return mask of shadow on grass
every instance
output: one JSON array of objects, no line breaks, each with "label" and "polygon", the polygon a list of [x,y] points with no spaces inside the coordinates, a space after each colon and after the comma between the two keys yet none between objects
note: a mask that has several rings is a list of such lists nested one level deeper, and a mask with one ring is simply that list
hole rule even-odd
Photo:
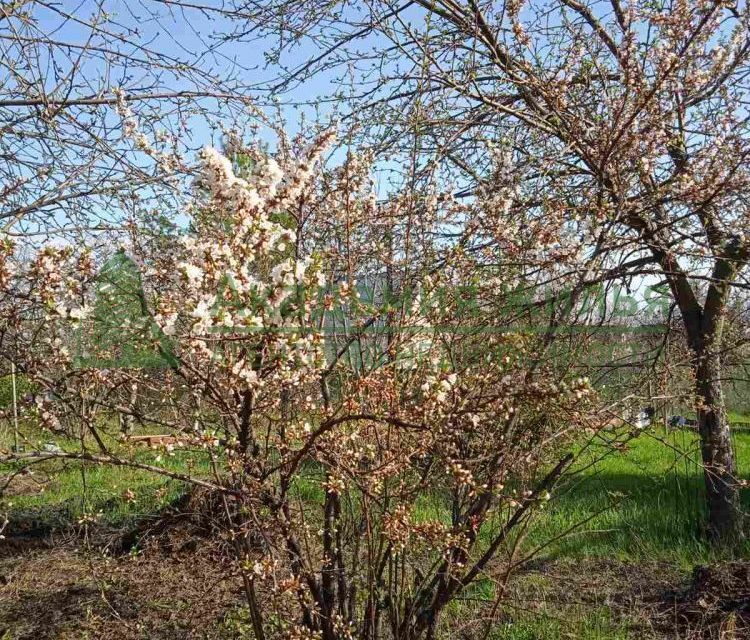
[{"label": "shadow on grass", "polygon": [[[558,497],[548,511],[542,515],[531,530],[528,542],[533,545],[554,539],[582,522],[578,528],[551,544],[545,552],[553,556],[608,556],[626,560],[671,560],[687,565],[710,559],[713,555],[705,535],[706,511],[703,475],[698,472],[686,473],[675,470],[651,475],[635,472],[618,472],[604,466],[596,473],[572,479],[558,489]],[[745,512],[750,508],[750,492],[742,491],[742,502]],[[739,551],[745,554],[750,553],[750,544],[745,543]]]}]

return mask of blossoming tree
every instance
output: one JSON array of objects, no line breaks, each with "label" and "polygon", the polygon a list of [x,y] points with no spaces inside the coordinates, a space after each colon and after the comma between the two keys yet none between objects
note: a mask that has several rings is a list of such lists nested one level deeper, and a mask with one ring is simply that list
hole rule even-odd
[{"label": "blossoming tree", "polygon": [[[75,353],[75,336],[94,325],[102,308],[97,254],[70,246],[42,248],[29,262],[20,261],[9,242],[3,246],[4,326],[14,328],[14,359],[39,389],[36,415],[51,432],[75,431],[80,449],[8,452],[3,458],[29,464],[53,458],[132,467],[209,489],[223,501],[221,529],[243,583],[256,638],[432,638],[447,622],[442,614],[450,603],[502,558],[506,574],[526,559],[522,539],[532,516],[545,502],[572,460],[566,445],[599,426],[588,381],[544,356],[555,332],[535,333],[498,302],[498,289],[515,286],[522,272],[496,272],[488,285],[478,287],[471,314],[463,306],[460,284],[470,282],[480,265],[459,246],[408,251],[412,235],[466,216],[483,217],[483,207],[409,193],[382,207],[373,199],[367,159],[352,154],[340,168],[323,172],[318,161],[332,134],[323,132],[308,147],[291,141],[277,156],[244,148],[244,170],[214,149],[204,149],[187,232],[153,241],[135,229],[125,249],[141,274],[137,294],[144,320],[138,329],[167,367],[158,373],[143,366],[103,367]],[[107,415],[126,414],[165,433],[156,444],[167,449],[204,450],[211,473],[177,472],[159,458],[146,462],[127,443],[113,443]],[[412,296],[363,296],[357,278],[373,277],[441,250],[450,267],[441,272],[400,271],[398,288],[415,292]],[[413,198],[430,206],[416,227],[393,226],[395,207],[411,207]],[[133,382],[151,390],[160,402],[122,405],[116,390]],[[530,270],[551,269],[562,260],[559,253],[539,251]],[[122,316],[122,332],[132,330],[133,313]],[[434,514],[424,508],[427,496],[435,496]],[[109,331],[118,315],[107,316]]]},{"label": "blossoming tree", "polygon": [[[660,280],[668,287],[692,353],[693,393],[699,424],[708,510],[708,529],[715,543],[733,542],[742,532],[739,486],[722,388],[723,354],[734,346],[724,338],[723,323],[732,296],[747,288],[748,163],[747,74],[750,52],[748,8],[744,4],[712,0],[666,3],[612,0],[492,1],[418,0],[414,3],[374,2],[361,12],[330,11],[309,22],[309,5],[293,0],[260,3],[256,15],[282,15],[294,42],[302,38],[317,48],[308,60],[296,60],[274,85],[274,90],[292,89],[318,73],[328,78],[340,67],[352,81],[351,120],[358,135],[389,154],[419,155],[421,177],[439,170],[451,176],[465,196],[489,188],[516,217],[561,223],[577,230],[585,254],[607,256],[587,279],[592,283],[618,280],[627,284]],[[493,154],[487,141],[504,150],[515,167],[512,183],[492,177]],[[485,250],[487,237],[473,234],[476,249]],[[361,41],[371,44],[370,55],[362,55]],[[290,43],[281,38],[278,55]],[[373,77],[373,61],[383,73]]]}]

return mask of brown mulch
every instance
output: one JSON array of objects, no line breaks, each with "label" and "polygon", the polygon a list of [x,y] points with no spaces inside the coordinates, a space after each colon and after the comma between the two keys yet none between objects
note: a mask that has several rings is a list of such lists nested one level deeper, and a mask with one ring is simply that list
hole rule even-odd
[{"label": "brown mulch", "polygon": [[663,630],[686,640],[730,640],[750,638],[750,561],[733,561],[698,567],[694,571],[689,585],[684,589],[665,594],[664,601],[658,613],[660,617],[660,626]]},{"label": "brown mulch", "polygon": [[111,558],[94,551],[61,548],[27,553],[19,558],[0,560],[0,637],[21,640],[104,638],[116,640],[157,639],[172,640],[210,637],[228,611],[241,601],[241,583],[211,553],[195,552],[188,555],[167,557],[157,554],[149,554]]},{"label": "brown mulch", "polygon": [[43,492],[50,483],[49,477],[44,473],[39,474],[26,470],[25,472],[8,475],[0,475],[0,485],[3,497],[8,498],[25,495],[35,495]]},{"label": "brown mulch", "polygon": [[227,524],[226,509],[221,495],[206,489],[198,488],[185,494],[156,516],[142,519],[134,528],[120,534],[110,541],[109,548],[114,553],[127,553],[134,549],[158,549],[163,553],[185,553],[194,551],[210,542],[216,547],[215,551],[219,553],[227,551],[222,543],[226,538]]},{"label": "brown mulch", "polygon": [[124,532],[101,527],[70,527],[60,530],[16,524],[8,530],[6,539],[0,541],[0,637],[4,640],[78,640],[82,638],[122,640],[181,640],[229,637],[216,635],[227,613],[243,603],[242,581],[233,568],[223,537],[223,507],[210,492],[196,492],[185,496],[156,517],[146,519]]}]

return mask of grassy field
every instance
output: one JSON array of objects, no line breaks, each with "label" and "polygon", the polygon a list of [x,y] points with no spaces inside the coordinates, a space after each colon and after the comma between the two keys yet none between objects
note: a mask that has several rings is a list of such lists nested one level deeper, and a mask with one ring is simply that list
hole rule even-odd
[{"label": "grassy field", "polygon": [[[575,473],[558,489],[558,494],[530,529],[524,546],[529,550],[558,538],[540,551],[534,565],[555,568],[522,572],[513,584],[517,602],[531,603],[528,607],[510,606],[502,624],[492,632],[491,638],[555,640],[570,638],[597,640],[641,637],[643,628],[629,629],[628,616],[612,608],[612,585],[627,591],[630,580],[655,580],[659,576],[623,575],[623,567],[658,567],[657,571],[673,576],[686,575],[694,565],[717,560],[695,524],[705,520],[703,477],[700,467],[697,434],[690,431],[670,431],[658,428],[644,432],[629,442],[622,452],[595,445],[584,452],[576,464]],[[32,522],[52,528],[77,521],[85,514],[95,514],[100,522],[111,527],[126,526],[174,501],[184,490],[180,483],[137,471],[58,461],[36,465],[32,474],[13,484],[1,504],[12,521]],[[492,600],[496,592],[493,582],[479,582],[454,609],[455,616],[469,615],[474,601]],[[741,478],[750,478],[750,433],[740,432],[734,437]],[[190,466],[207,472],[207,461],[194,454],[163,455],[162,463],[178,471]],[[318,483],[301,481],[298,490],[302,499],[317,500],[322,496]],[[591,590],[583,602],[573,596],[561,604],[562,591]],[[159,453],[143,449],[137,454],[142,461],[152,461]],[[579,575],[585,570],[598,575],[582,585]],[[441,506],[425,502],[425,518]],[[750,507],[750,495],[742,496],[746,507]],[[638,618],[638,607],[634,605],[632,619]],[[750,546],[741,551],[750,558]]]},{"label": "grassy field", "polygon": [[[579,468],[588,467],[559,488],[560,493],[530,531],[528,545],[540,545],[582,522],[575,530],[542,551],[543,559],[554,567],[551,571],[532,571],[519,577],[517,599],[536,604],[531,610],[521,610],[511,613],[511,624],[496,637],[514,640],[561,640],[568,638],[587,640],[614,640],[649,637],[650,621],[645,618],[641,598],[627,599],[641,591],[652,597],[671,589],[676,581],[687,581],[694,566],[725,560],[710,549],[697,524],[705,522],[704,486],[697,433],[690,431],[668,431],[657,429],[630,441],[626,451],[609,453],[594,449],[580,459]],[[750,478],[750,433],[740,432],[735,435],[735,448],[740,476],[745,479]],[[746,543],[738,553],[740,557],[750,558],[750,546]],[[750,508],[750,496],[746,490],[741,497],[746,511]]]},{"label": "grassy field", "polygon": [[[727,559],[711,550],[698,526],[705,521],[704,487],[697,432],[654,428],[631,440],[621,452],[603,446],[592,446],[579,457],[572,475],[558,489],[558,494],[532,526],[525,541],[525,549],[542,548],[528,571],[521,571],[511,583],[514,604],[506,612],[507,622],[497,628],[491,638],[514,640],[613,640],[654,637],[642,601],[673,588],[676,583],[687,580],[694,566]],[[741,479],[750,478],[750,432],[737,432],[734,441]],[[496,592],[490,581],[476,587],[478,597],[493,598]],[[740,557],[750,558],[750,544],[737,551]],[[750,493],[741,495],[746,509],[750,508]]]},{"label": "grassy field", "polygon": [[[55,460],[36,463],[28,468],[29,473],[14,479],[0,502],[0,508],[12,521],[33,522],[38,526],[53,528],[59,526],[78,522],[84,515],[94,517],[102,524],[112,527],[125,526],[157,512],[176,500],[185,490],[183,483],[140,470],[123,467],[80,463],[76,461]],[[142,463],[157,464],[169,471],[207,475],[210,469],[207,455],[196,451],[161,452],[143,447],[127,449],[118,441],[106,438],[106,443],[112,452]],[[49,438],[28,428],[25,443],[26,450],[42,447]],[[56,437],[53,444],[73,453],[81,449],[78,441],[68,441]],[[0,447],[10,447],[11,435],[7,429],[0,434]],[[7,477],[19,468],[16,464],[0,467],[0,476]],[[95,444],[91,443],[91,451],[96,451]]]},{"label": "grassy field", "polygon": [[[537,524],[531,535],[531,541],[541,543],[600,512],[570,535],[552,545],[545,553],[558,557],[604,557],[632,561],[669,561],[685,567],[712,560],[712,555],[695,523],[705,522],[705,491],[697,432],[657,429],[645,432],[630,442],[622,453],[595,447],[580,458],[578,468],[589,467],[559,489],[560,495]],[[750,479],[750,432],[740,432],[733,436],[740,477]],[[750,495],[746,491],[742,497],[745,508],[750,508]]]}]

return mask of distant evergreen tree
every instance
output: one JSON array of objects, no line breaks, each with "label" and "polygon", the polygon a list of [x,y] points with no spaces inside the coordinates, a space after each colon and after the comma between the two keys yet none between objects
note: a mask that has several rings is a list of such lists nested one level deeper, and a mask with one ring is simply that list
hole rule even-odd
[{"label": "distant evergreen tree", "polygon": [[172,346],[168,338],[146,313],[144,295],[139,269],[123,250],[119,250],[103,264],[97,278],[96,297],[90,319],[82,325],[82,332],[79,342],[79,365],[86,366],[135,368],[157,368],[172,367],[175,363]]}]

